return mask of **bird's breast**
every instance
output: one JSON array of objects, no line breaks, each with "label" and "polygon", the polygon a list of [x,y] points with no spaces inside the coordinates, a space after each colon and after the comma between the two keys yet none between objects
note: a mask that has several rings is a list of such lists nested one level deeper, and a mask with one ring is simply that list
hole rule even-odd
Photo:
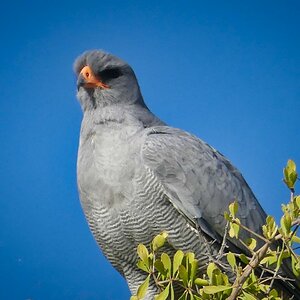
[{"label": "bird's breast", "polygon": [[79,191],[83,205],[89,204],[90,205],[100,204],[109,207],[119,206],[125,201],[130,201],[133,190],[132,180],[135,176],[136,156],[133,150],[138,146],[134,143],[134,139],[125,132],[116,130],[92,131],[88,137],[80,141],[77,166],[77,174]]}]

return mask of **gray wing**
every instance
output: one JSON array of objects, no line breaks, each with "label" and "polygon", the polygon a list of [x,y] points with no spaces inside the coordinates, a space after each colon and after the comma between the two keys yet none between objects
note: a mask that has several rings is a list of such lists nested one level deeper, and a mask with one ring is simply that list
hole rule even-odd
[{"label": "gray wing", "polygon": [[[230,203],[237,199],[239,204],[239,211],[238,215],[242,223],[255,232],[261,232],[261,225],[265,223],[266,214],[258,202],[244,179],[238,170],[222,155],[214,149],[199,139],[181,130],[164,126],[151,127],[147,133],[142,146],[141,153],[142,159],[146,167],[151,169],[163,186],[168,197],[175,207],[188,218],[193,221],[197,220],[202,230],[213,238],[220,239],[224,234],[224,230],[226,223],[224,219],[224,212],[227,211]],[[241,237],[248,237],[247,233],[243,232]]]}]

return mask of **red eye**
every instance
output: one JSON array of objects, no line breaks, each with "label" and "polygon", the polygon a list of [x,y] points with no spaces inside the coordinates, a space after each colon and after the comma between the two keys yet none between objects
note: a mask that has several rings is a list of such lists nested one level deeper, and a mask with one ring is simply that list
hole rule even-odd
[{"label": "red eye", "polygon": [[87,78],[89,77],[89,73],[87,71],[85,74]]}]

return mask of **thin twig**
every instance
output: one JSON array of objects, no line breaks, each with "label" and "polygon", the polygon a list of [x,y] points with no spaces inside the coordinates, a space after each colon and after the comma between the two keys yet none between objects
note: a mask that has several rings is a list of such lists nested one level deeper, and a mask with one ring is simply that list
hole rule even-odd
[{"label": "thin twig", "polygon": [[227,237],[228,233],[229,226],[229,222],[227,221],[224,232],[224,234],[221,246],[219,252],[217,256],[217,260],[220,260],[223,256],[224,251],[227,245],[226,244]]},{"label": "thin twig", "polygon": [[[268,289],[267,294],[270,292],[274,283],[274,281],[277,276],[278,272],[280,268],[280,265],[276,266],[276,268],[274,274],[273,274],[271,282]],[[279,261],[281,259],[284,251],[284,242],[282,242],[282,248],[278,258]]]},{"label": "thin twig", "polygon": [[294,199],[294,195],[295,191],[294,188],[289,189],[291,190],[290,199],[290,200],[292,203]]},{"label": "thin twig", "polygon": [[269,243],[269,240],[253,231],[242,224],[238,222],[233,219],[232,222],[238,225],[243,229],[247,231],[253,235],[257,237],[267,243],[268,241]]},{"label": "thin twig", "polygon": [[[295,279],[294,279],[287,277],[283,277],[282,275],[278,274],[277,273],[277,277],[276,279],[286,282],[295,282]],[[269,272],[267,273],[274,274],[275,272],[275,271],[262,265],[258,266],[264,271]]]}]

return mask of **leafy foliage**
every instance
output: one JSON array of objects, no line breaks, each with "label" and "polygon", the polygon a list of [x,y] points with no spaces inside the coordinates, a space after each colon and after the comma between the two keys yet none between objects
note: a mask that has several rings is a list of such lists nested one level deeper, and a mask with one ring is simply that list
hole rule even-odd
[{"label": "leafy foliage", "polygon": [[[149,248],[142,244],[138,245],[137,252],[139,257],[138,268],[145,272],[146,279],[139,287],[136,294],[132,296],[130,300],[139,300],[145,297],[150,281],[156,285],[158,292],[154,300],[190,300],[217,300],[228,299],[253,300],[257,299],[270,300],[277,300],[282,299],[281,293],[274,288],[274,280],[288,281],[292,279],[283,277],[278,273],[284,262],[290,264],[294,277],[300,276],[300,256],[294,251],[300,243],[300,238],[297,234],[300,224],[300,196],[294,196],[294,190],[298,175],[296,171],[296,164],[290,159],[283,171],[284,177],[283,181],[290,190],[291,194],[290,202],[282,207],[283,214],[278,225],[272,216],[268,216],[265,223],[262,227],[263,236],[253,232],[241,223],[237,217],[238,209],[238,201],[230,203],[228,212],[223,213],[227,223],[225,231],[224,244],[221,248],[215,261],[210,261],[206,267],[206,271],[200,273],[198,269],[198,262],[194,253],[177,250],[172,257],[162,251],[163,247],[167,242],[168,236],[167,232],[163,232],[154,238]],[[225,252],[226,242],[229,238],[238,240],[252,255],[241,253]],[[233,276],[234,280],[230,280],[231,276],[220,267],[219,258],[225,258]],[[239,234],[240,230],[245,230],[257,238],[240,239]],[[178,286],[181,290],[178,297]]]}]

